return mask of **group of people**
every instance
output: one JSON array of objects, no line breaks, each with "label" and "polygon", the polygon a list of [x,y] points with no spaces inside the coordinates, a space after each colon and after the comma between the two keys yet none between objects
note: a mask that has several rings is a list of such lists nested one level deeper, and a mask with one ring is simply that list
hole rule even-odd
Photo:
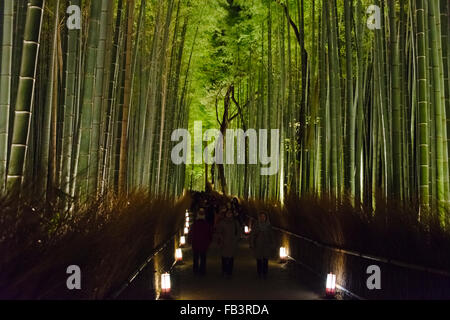
[{"label": "group of people", "polygon": [[[215,242],[220,252],[222,263],[222,275],[228,277],[232,277],[234,262],[234,258],[239,242],[243,237],[244,233],[244,228],[247,218],[236,197],[230,201],[222,202],[215,199],[202,198],[200,199],[194,199],[194,206],[191,208],[194,214],[194,221],[189,231],[188,240],[192,247],[193,255],[193,273],[200,275],[204,275],[206,271],[207,252],[211,244]],[[267,212],[260,212],[258,218],[257,222],[253,224],[249,237],[250,247],[253,251],[256,259],[257,272],[259,277],[266,278],[268,271],[268,260],[272,255],[274,247],[274,238]]]}]

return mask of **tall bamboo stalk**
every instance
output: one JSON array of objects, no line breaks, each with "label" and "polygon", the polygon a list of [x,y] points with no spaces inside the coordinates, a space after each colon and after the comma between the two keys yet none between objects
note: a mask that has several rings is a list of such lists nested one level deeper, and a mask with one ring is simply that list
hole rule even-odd
[{"label": "tall bamboo stalk", "polygon": [[418,85],[418,113],[419,137],[418,141],[419,153],[419,181],[420,201],[423,207],[425,208],[429,206],[429,186],[428,182],[429,178],[428,143],[428,89],[427,66],[427,43],[426,34],[427,28],[425,22],[426,11],[425,10],[424,0],[416,0],[416,8],[417,30],[416,37],[417,41]]},{"label": "tall bamboo stalk", "polygon": [[14,16],[14,5],[12,1],[5,1],[0,5],[1,27],[2,33],[1,38],[0,59],[1,63],[0,76],[0,156],[0,194],[4,193],[6,186],[7,165],[8,153],[8,146],[9,120],[11,101],[11,88],[12,66],[13,38]]},{"label": "tall bamboo stalk", "polygon": [[346,186],[349,190],[353,198],[355,194],[355,178],[356,174],[355,169],[355,138],[356,116],[356,109],[354,103],[353,72],[352,35],[351,37],[353,21],[352,18],[353,4],[351,0],[344,0],[345,12],[345,30],[346,52],[346,94],[347,116],[347,127],[348,133],[345,134],[347,139],[346,143],[347,155],[346,159],[347,163],[346,168]]},{"label": "tall bamboo stalk", "polygon": [[108,97],[105,118],[102,156],[100,167],[101,183],[101,194],[105,191],[109,168],[108,167],[108,160],[111,154],[111,150],[110,146],[113,141],[112,132],[116,101],[116,92],[119,75],[120,45],[121,26],[123,9],[123,1],[119,0],[118,2],[115,25],[114,36],[111,59],[111,64],[109,76],[108,91]]},{"label": "tall bamboo stalk", "polygon": [[97,57],[97,50],[99,39],[100,22],[102,7],[102,1],[92,1],[90,11],[89,28],[87,41],[86,56],[83,84],[83,94],[81,106],[80,123],[80,149],[77,172],[78,188],[78,195],[83,201],[89,196],[95,196],[94,186],[89,183],[89,170],[95,170],[91,166],[90,158],[91,152],[92,125],[93,113],[93,106],[95,83],[95,76]]},{"label": "tall bamboo stalk", "polygon": [[132,78],[131,60],[132,56],[132,40],[134,20],[134,0],[129,0],[127,3],[127,29],[125,53],[125,68],[124,99],[122,120],[121,131],[120,156],[118,189],[120,194],[126,191],[127,158],[127,149],[128,143],[127,139],[129,127],[129,111],[132,98],[131,86]]},{"label": "tall bamboo stalk", "polygon": [[27,14],[24,32],[24,37],[19,80],[15,106],[15,113],[10,158],[7,177],[7,190],[14,192],[19,192],[24,175],[24,168],[27,151],[31,117],[33,110],[33,106],[37,61],[39,49],[43,12],[45,0],[30,0],[27,10]]},{"label": "tall bamboo stalk", "polygon": [[49,68],[48,72],[49,78],[48,78],[44,112],[44,118],[41,142],[40,145],[41,150],[40,154],[38,171],[39,177],[37,180],[37,192],[44,195],[47,193],[49,178],[49,170],[50,138],[54,104],[55,85],[56,77],[55,71],[58,41],[59,13],[59,7],[60,1],[57,0],[54,12],[53,33],[51,38],[53,43],[51,47]]},{"label": "tall bamboo stalk", "polygon": [[[429,19],[430,31],[432,74],[432,92],[434,99],[433,107],[435,111],[435,132],[437,180],[437,192],[436,197],[439,202],[445,202],[448,198],[445,188],[445,181],[448,176],[448,168],[445,168],[444,161],[445,150],[447,152],[447,143],[444,139],[444,131],[446,134],[445,109],[445,95],[443,75],[442,48],[441,44],[440,29],[441,24],[440,20],[439,1],[433,1],[429,3],[430,16]],[[444,223],[445,219],[441,216],[441,222]]]},{"label": "tall bamboo stalk", "polygon": [[[77,71],[77,63],[80,58],[78,54],[78,40],[80,31],[76,29],[68,30],[67,35],[66,61],[65,76],[65,95],[63,109],[63,115],[64,119],[63,123],[62,136],[63,141],[62,146],[61,182],[62,189],[66,195],[70,195],[71,177],[72,152],[74,139],[74,130],[75,114],[77,102],[77,83],[79,80],[79,75]],[[70,5],[80,5],[80,0],[73,0],[68,3]]]},{"label": "tall bamboo stalk", "polygon": [[397,25],[395,19],[395,8],[394,4],[391,0],[389,3],[390,27],[390,39],[391,61],[391,72],[392,84],[391,88],[393,119],[392,123],[393,145],[392,147],[393,151],[393,185],[394,195],[400,199],[402,192],[401,187],[402,177],[402,173],[401,169],[402,165],[401,134],[401,120],[402,94],[401,87],[402,89],[400,70],[400,51],[398,39]]},{"label": "tall bamboo stalk", "polygon": [[105,93],[104,90],[105,88],[104,83],[105,76],[106,50],[108,30],[108,17],[113,9],[111,0],[102,0],[99,35],[95,71],[95,84],[93,104],[92,127],[92,134],[90,142],[90,165],[88,181],[88,189],[97,192],[98,185],[99,169],[100,143],[100,132],[102,113],[103,109],[102,106]]}]

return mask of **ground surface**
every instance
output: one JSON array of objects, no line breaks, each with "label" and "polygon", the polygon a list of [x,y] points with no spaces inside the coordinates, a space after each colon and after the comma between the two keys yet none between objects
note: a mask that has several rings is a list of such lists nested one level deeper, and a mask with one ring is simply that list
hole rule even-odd
[{"label": "ground surface", "polygon": [[183,249],[184,262],[180,265],[177,265],[173,271],[173,278],[174,282],[172,295],[173,299],[188,300],[304,300],[321,299],[321,294],[315,292],[307,285],[300,280],[293,278],[290,272],[289,264],[281,264],[276,261],[269,261],[269,273],[267,279],[259,279],[256,270],[256,263],[247,242],[244,238],[240,243],[235,257],[233,275],[231,278],[226,278],[221,275],[221,259],[217,249],[214,245],[209,250],[207,258],[207,274],[203,276],[197,276],[193,274],[192,267],[192,262],[191,249],[187,248]]}]

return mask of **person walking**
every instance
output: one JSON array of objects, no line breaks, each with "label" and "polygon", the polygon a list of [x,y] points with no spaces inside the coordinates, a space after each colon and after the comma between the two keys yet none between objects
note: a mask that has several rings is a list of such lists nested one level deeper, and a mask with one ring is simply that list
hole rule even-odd
[{"label": "person walking", "polygon": [[206,209],[205,207],[206,213],[206,221],[213,227],[214,227],[215,219],[216,206],[216,202],[214,198],[211,198],[208,202]]},{"label": "person walking", "polygon": [[238,243],[238,242],[241,237],[241,229],[238,221],[234,220],[233,213],[231,210],[227,210],[225,216],[219,223],[217,229],[218,245],[222,258],[222,274],[226,276],[231,276],[233,271],[234,260],[234,256]]},{"label": "person walking", "polygon": [[237,219],[241,226],[241,229],[244,225],[244,214],[240,204],[239,205],[239,201],[236,197],[232,199],[231,206],[235,219]]},{"label": "person walking", "polygon": [[220,223],[223,219],[225,216],[227,211],[226,207],[220,206],[214,213],[214,224],[213,224],[216,229],[220,224]]},{"label": "person walking", "polygon": [[254,252],[255,257],[257,261],[257,272],[259,277],[267,278],[268,269],[268,262],[269,258],[273,255],[274,243],[275,243],[272,228],[269,221],[267,212],[261,212],[258,217],[258,220],[252,230],[250,234],[250,248],[252,248]]},{"label": "person walking", "polygon": [[196,219],[192,225],[188,235],[188,242],[191,244],[193,253],[193,270],[194,274],[198,274],[203,275],[206,273],[206,257],[209,246],[212,240],[212,227],[205,219],[205,210],[202,208],[198,211]]}]

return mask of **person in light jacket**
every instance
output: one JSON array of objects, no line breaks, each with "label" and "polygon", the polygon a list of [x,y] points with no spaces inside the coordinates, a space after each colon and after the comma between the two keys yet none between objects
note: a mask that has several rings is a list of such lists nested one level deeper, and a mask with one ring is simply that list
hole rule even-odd
[{"label": "person in light jacket", "polygon": [[222,258],[222,274],[227,276],[231,276],[233,271],[234,260],[234,256],[242,231],[239,223],[233,216],[233,212],[230,210],[228,210],[225,215],[225,216],[219,223],[217,227],[217,240],[220,251]]},{"label": "person in light jacket", "polygon": [[259,277],[267,278],[268,269],[268,261],[273,255],[275,242],[272,227],[269,221],[267,212],[261,212],[255,225],[252,229],[250,236],[250,247],[253,249],[255,257],[257,261],[257,272]]}]

